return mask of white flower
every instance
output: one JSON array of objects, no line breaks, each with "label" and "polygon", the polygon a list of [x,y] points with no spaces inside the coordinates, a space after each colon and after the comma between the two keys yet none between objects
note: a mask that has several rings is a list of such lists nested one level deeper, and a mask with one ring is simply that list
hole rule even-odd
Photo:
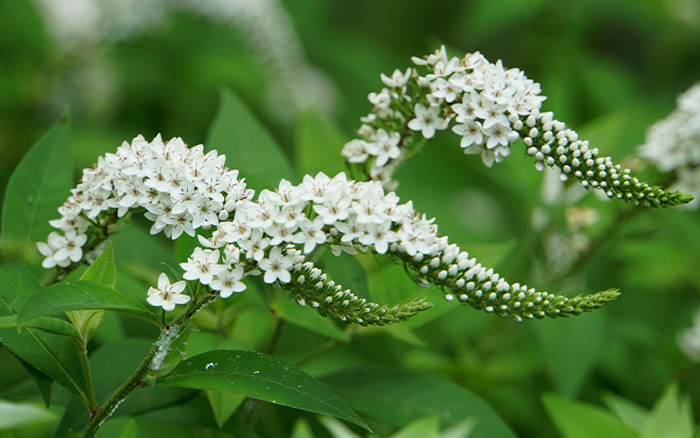
[{"label": "white flower", "polygon": [[389,134],[383,129],[378,129],[373,139],[373,143],[377,145],[377,156],[374,163],[379,166],[385,165],[389,160],[399,158],[401,154],[401,150],[398,146],[402,136],[396,132]]},{"label": "white flower", "polygon": [[407,68],[405,72],[401,72],[399,69],[395,69],[390,78],[382,73],[380,76],[382,82],[387,86],[393,88],[399,88],[403,87],[407,83],[411,73],[411,68]]},{"label": "white flower", "polygon": [[212,278],[226,268],[218,264],[220,253],[218,250],[203,250],[200,248],[196,248],[192,255],[188,258],[187,262],[179,264],[185,272],[182,277],[188,280],[196,280],[205,285],[211,284]]},{"label": "white flower", "polygon": [[387,252],[389,243],[398,241],[397,234],[389,230],[389,226],[387,226],[372,224],[367,227],[367,234],[360,236],[359,240],[363,245],[370,246],[374,246],[376,252],[383,254]]},{"label": "white flower", "polygon": [[474,120],[468,120],[461,124],[453,126],[452,131],[461,136],[460,146],[463,148],[473,145],[481,145],[483,142],[483,134],[480,123]]},{"label": "white flower", "polygon": [[427,139],[432,138],[434,135],[436,130],[441,130],[446,128],[445,120],[439,116],[440,112],[440,107],[432,106],[427,108],[421,104],[416,104],[414,108],[416,118],[409,121],[408,126],[411,129],[415,131],[421,131],[423,136]]},{"label": "white flower", "polygon": [[319,217],[312,221],[307,220],[300,225],[301,230],[294,236],[293,242],[296,243],[304,244],[303,252],[307,254],[311,252],[318,244],[322,244],[326,242],[326,235],[322,230],[325,222]]},{"label": "white flower", "polygon": [[267,258],[262,259],[259,263],[260,268],[265,271],[264,278],[265,283],[271,284],[278,280],[283,283],[287,283],[292,279],[289,270],[293,264],[291,259],[283,255],[279,247],[273,247],[267,257]]},{"label": "white flower", "polygon": [[190,301],[191,297],[185,294],[182,294],[186,286],[186,281],[179,281],[171,285],[166,273],[161,273],[158,280],[158,288],[149,287],[147,301],[151,306],[161,307],[166,311],[170,311],[174,310],[177,304],[185,304]]},{"label": "white flower", "polygon": [[84,234],[77,234],[74,230],[70,230],[65,233],[64,238],[60,247],[53,256],[58,261],[66,259],[70,259],[71,262],[78,262],[82,257],[82,247],[87,240],[87,236]]},{"label": "white flower", "polygon": [[213,290],[217,290],[222,298],[227,298],[234,293],[242,292],[246,289],[246,285],[240,281],[243,278],[244,272],[242,268],[239,267],[232,270],[226,270],[219,273],[215,276],[210,286]]}]

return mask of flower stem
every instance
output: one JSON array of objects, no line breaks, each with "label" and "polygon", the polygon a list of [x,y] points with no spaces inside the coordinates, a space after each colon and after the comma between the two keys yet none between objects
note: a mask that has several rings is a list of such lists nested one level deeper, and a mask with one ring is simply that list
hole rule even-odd
[{"label": "flower stem", "polygon": [[155,356],[159,350],[159,345],[165,336],[172,336],[172,331],[179,331],[183,329],[185,321],[189,319],[200,310],[217,299],[219,295],[208,293],[194,302],[192,306],[173,320],[170,325],[164,328],[158,338],[149,351],[147,355],[136,369],[131,375],[103,404],[92,416],[85,429],[83,435],[84,438],[93,438],[104,421],[108,419],[126,397],[135,389],[141,386],[150,384],[143,381]]}]

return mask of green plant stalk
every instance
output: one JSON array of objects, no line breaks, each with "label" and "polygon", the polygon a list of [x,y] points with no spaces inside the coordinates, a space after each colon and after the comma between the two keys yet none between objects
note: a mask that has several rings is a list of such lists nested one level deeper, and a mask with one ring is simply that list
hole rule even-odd
[{"label": "green plant stalk", "polygon": [[143,381],[157,352],[159,344],[168,333],[169,331],[174,330],[181,331],[184,327],[185,321],[191,319],[193,315],[214,301],[218,298],[218,294],[208,293],[195,301],[191,307],[173,320],[166,328],[162,330],[160,335],[136,370],[131,375],[103,404],[91,418],[87,425],[83,434],[83,438],[89,438],[94,437],[103,422],[107,420],[129,394],[138,387],[147,386],[153,383]]},{"label": "green plant stalk", "polygon": [[85,341],[79,342],[78,340],[74,340],[80,358],[82,371],[83,373],[86,386],[87,398],[87,405],[91,418],[97,414],[98,406],[95,394],[93,382],[89,365],[87,347]]}]

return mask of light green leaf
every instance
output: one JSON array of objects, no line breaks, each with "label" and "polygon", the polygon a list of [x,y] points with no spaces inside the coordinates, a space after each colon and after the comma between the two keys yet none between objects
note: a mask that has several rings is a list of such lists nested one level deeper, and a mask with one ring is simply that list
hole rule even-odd
[{"label": "light green leaf", "polygon": [[4,430],[41,423],[52,422],[56,420],[56,415],[48,409],[29,403],[16,403],[0,400],[0,430]]},{"label": "light green leaf", "polygon": [[338,417],[363,427],[368,428],[365,422],[359,417],[336,395],[325,385],[302,371],[279,359],[256,352],[236,350],[216,350],[201,354],[185,360],[173,370],[171,374],[160,379],[157,383],[198,389],[226,391],[237,393],[262,400],[299,409]]},{"label": "light green leaf", "polygon": [[[34,328],[27,327],[20,332],[15,328],[8,328],[0,329],[0,337],[4,346],[30,365],[80,397],[84,401],[86,400],[84,379],[79,357],[73,341],[64,337],[43,332]],[[18,311],[28,299],[39,291],[40,287],[37,281],[25,266],[18,264],[11,264],[0,267],[0,316],[16,316]]]},{"label": "light green leaf", "polygon": [[533,325],[536,334],[545,357],[556,388],[559,394],[569,397],[575,396],[590,371],[598,359],[604,335],[604,312],[592,312],[575,318],[551,320],[543,320]]},{"label": "light green leaf", "polygon": [[45,240],[52,229],[48,221],[59,216],[57,210],[69,194],[69,190],[73,185],[73,175],[72,162],[69,144],[69,112],[65,110],[58,121],[27,153],[12,174],[8,182],[2,212],[1,231],[3,238],[32,243]]},{"label": "light green leaf", "polygon": [[23,323],[37,317],[56,314],[76,310],[93,310],[100,309],[116,311],[142,318],[157,325],[162,325],[142,303],[118,291],[98,284],[83,280],[74,280],[49,286],[33,294],[24,304],[18,316],[18,322]]},{"label": "light green leaf", "polygon": [[642,434],[640,438],[668,437],[681,438],[693,438],[694,422],[689,400],[679,398],[677,385],[674,384],[668,387],[662,396],[655,404]]},{"label": "light green leaf", "polygon": [[314,438],[314,435],[306,419],[302,417],[298,419],[295,423],[294,427],[291,434],[291,438]]},{"label": "light green leaf", "polygon": [[111,241],[109,241],[100,256],[96,259],[82,275],[79,279],[93,282],[110,288],[114,288],[116,284],[116,269],[113,246]]},{"label": "light green leaf", "polygon": [[311,308],[307,306],[303,307],[291,300],[283,297],[279,297],[271,306],[277,316],[284,320],[296,325],[307,329],[323,336],[345,342],[349,340],[347,334],[339,328],[328,318],[324,318]]},{"label": "light green leaf", "polygon": [[344,424],[336,419],[331,417],[322,416],[318,419],[321,424],[329,431],[330,435],[334,438],[361,438],[361,436],[355,433],[351,430]]},{"label": "light green leaf", "polygon": [[483,438],[504,438],[516,437],[506,424],[486,402],[468,390],[453,383],[429,374],[386,367],[370,366],[360,366],[344,370],[323,380],[332,388],[355,410],[370,420],[370,424],[392,429],[405,426],[417,418],[436,415],[441,418],[442,425],[448,427],[456,424],[468,417],[474,418],[477,422],[473,435]]},{"label": "light green leaf", "polygon": [[439,418],[435,416],[431,416],[415,420],[390,436],[390,438],[437,438],[438,436],[440,423]]},{"label": "light green leaf", "polygon": [[157,371],[150,370],[148,374],[148,378],[157,378],[167,374],[171,371],[184,359],[190,335],[190,331],[186,328],[181,330],[175,339],[171,342],[165,357]]},{"label": "light green leaf", "polygon": [[[39,317],[22,324],[21,328],[34,328],[48,333],[65,336],[81,340],[80,334],[78,332],[75,327],[66,321],[55,317]],[[16,315],[0,316],[0,328],[18,327]]]},{"label": "light green leaf", "polygon": [[645,429],[650,412],[647,410],[629,401],[611,393],[608,393],[602,396],[602,400],[615,415],[626,424],[641,433]]},{"label": "light green leaf", "polygon": [[220,154],[225,154],[227,164],[231,169],[240,169],[240,176],[245,178],[248,186],[258,191],[264,188],[271,189],[277,186],[281,178],[294,179],[294,172],[286,155],[274,138],[249,110],[241,99],[231,90],[224,89],[221,93],[221,101],[218,112],[210,128],[205,145],[208,150],[216,149]]},{"label": "light green leaf", "polygon": [[242,394],[228,392],[207,390],[205,391],[214,415],[216,423],[220,428],[224,425],[235,411],[236,411],[246,398],[246,396]]},{"label": "light green leaf", "polygon": [[563,438],[580,438],[601,437],[634,438],[638,436],[634,430],[623,423],[610,413],[596,406],[591,405],[571,400],[552,394],[548,394],[542,397],[546,409]]},{"label": "light green leaf", "polygon": [[311,110],[302,115],[298,123],[296,135],[296,160],[298,173],[302,175],[306,174],[315,175],[320,171],[332,176],[345,169],[341,151],[346,140],[340,128],[328,117],[315,111]]},{"label": "light green leaf", "polygon": [[[110,288],[114,288],[116,281],[116,267],[114,257],[114,252],[112,242],[110,241],[99,256],[80,277],[81,280],[91,281]],[[100,324],[105,312],[102,310],[79,310],[67,312],[67,316],[78,330],[83,340],[87,342],[92,336]]]}]

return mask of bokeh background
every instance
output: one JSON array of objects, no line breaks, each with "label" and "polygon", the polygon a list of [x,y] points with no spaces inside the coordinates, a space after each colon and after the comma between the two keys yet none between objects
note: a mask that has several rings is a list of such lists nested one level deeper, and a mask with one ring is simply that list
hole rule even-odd
[{"label": "bokeh background", "polygon": [[[547,98],[544,107],[614,159],[644,172],[644,164],[633,158],[648,126],[674,109],[676,96],[700,79],[700,3],[696,0],[482,0],[429,2],[414,0],[332,2],[321,0],[256,1],[0,0],[0,186],[4,188],[13,168],[68,104],[72,115],[71,142],[76,169],[90,166],[98,156],[141,133],[147,138],[180,136],[191,145],[204,142],[217,110],[222,88],[235,91],[269,130],[294,163],[300,132],[319,119],[340,139],[349,140],[370,108],[366,94],[382,87],[378,74],[409,66],[410,56],[429,53],[444,43],[453,55],[479,50],[490,60],[502,59],[506,66],[520,68],[540,84]],[[696,211],[647,211],[615,225],[624,207],[589,195],[576,203],[584,209],[571,211],[568,200],[519,152],[488,170],[477,157],[462,155],[453,135],[440,135],[424,152],[399,170],[399,195],[436,219],[442,233],[494,266],[507,278],[547,289],[577,292],[620,287],[623,297],[603,310],[574,320],[515,323],[455,305],[434,310],[441,315],[412,326],[409,333],[379,333],[360,337],[308,365],[307,371],[322,377],[347,365],[375,363],[432,373],[462,385],[483,397],[521,437],[546,437],[559,435],[541,400],[544,393],[551,393],[600,406],[610,392],[649,410],[665,388],[675,382],[700,417],[700,365],[679,349],[678,338],[700,307],[700,217]],[[441,300],[438,290],[419,290],[394,270],[364,259],[371,296],[397,301],[408,291]],[[277,354],[290,360],[301,358],[324,340],[300,328],[288,326]],[[126,268],[124,288],[139,290],[158,273],[158,257],[175,257],[163,241],[139,271]],[[251,334],[240,326],[271,323],[264,311],[239,316],[239,325],[229,335],[254,348],[270,336],[266,327]],[[7,396],[28,376],[0,347],[0,395]],[[39,258],[6,243],[0,257],[7,259],[20,256],[35,264]],[[143,258],[123,244],[121,255],[125,265]],[[580,226],[570,217],[582,211],[597,218]],[[139,336],[138,329],[117,320],[125,336]],[[228,156],[227,165],[236,168],[236,156]],[[110,339],[96,337],[96,346]]]}]

